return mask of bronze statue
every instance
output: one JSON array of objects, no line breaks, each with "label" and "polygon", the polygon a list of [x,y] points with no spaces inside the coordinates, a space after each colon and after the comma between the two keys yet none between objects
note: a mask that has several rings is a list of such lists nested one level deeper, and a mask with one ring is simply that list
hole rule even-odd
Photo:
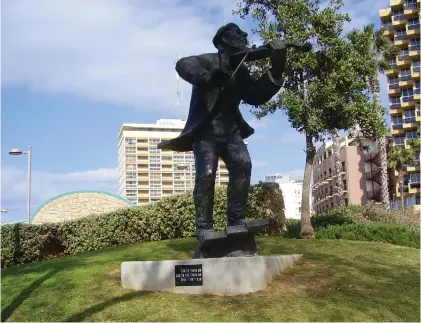
[{"label": "bronze statue", "polygon": [[[245,59],[251,49],[247,47],[247,34],[234,23],[229,23],[219,29],[213,39],[213,43],[218,50],[218,53],[210,53],[182,58],[176,63],[176,70],[181,77],[192,85],[192,90],[189,114],[184,130],[177,138],[160,143],[158,147],[163,150],[184,151],[193,151],[195,158],[196,175],[193,195],[194,197],[197,234],[199,241],[208,233],[214,232],[212,215],[213,211],[215,178],[219,157],[223,160],[229,172],[229,183],[227,189],[227,211],[228,227],[237,227],[245,225],[245,217],[252,166],[251,160],[246,146],[243,140],[253,134],[254,130],[243,118],[239,109],[240,102],[256,106],[264,104],[270,100],[280,89],[283,83],[282,74],[285,68],[287,48],[286,44],[279,40],[272,41],[264,48],[269,51],[271,66],[259,79],[253,78],[244,64]],[[242,61],[238,65],[238,54],[244,52]]]}]

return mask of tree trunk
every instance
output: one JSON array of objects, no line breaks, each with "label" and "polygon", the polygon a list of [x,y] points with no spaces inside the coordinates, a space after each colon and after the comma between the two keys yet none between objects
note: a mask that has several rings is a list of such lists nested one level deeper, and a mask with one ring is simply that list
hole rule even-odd
[{"label": "tree trunk", "polygon": [[401,197],[401,207],[403,212],[405,211],[405,207],[403,191],[403,185],[404,183],[403,174],[402,170],[398,170],[398,180],[399,186]]},{"label": "tree trunk", "polygon": [[344,186],[341,173],[342,171],[342,163],[340,158],[339,135],[337,129],[331,133],[332,137],[333,145],[332,145],[334,165],[335,183],[335,206],[344,206],[345,202],[343,194],[344,194]]},{"label": "tree trunk", "polygon": [[[379,148],[380,170],[380,186],[381,201],[385,208],[389,209],[390,207],[389,180],[388,174],[387,155],[387,149],[388,141],[386,137],[382,137],[378,139],[379,144]],[[380,93],[380,88],[379,81],[377,77],[373,77],[369,80],[374,103],[378,106],[381,106]]]},{"label": "tree trunk", "polygon": [[315,153],[315,148],[313,144],[313,139],[311,135],[306,134],[306,161],[304,173],[302,194],[301,211],[301,226],[300,237],[304,239],[315,239],[315,232],[311,224],[310,211],[310,193],[311,177],[312,169]]}]

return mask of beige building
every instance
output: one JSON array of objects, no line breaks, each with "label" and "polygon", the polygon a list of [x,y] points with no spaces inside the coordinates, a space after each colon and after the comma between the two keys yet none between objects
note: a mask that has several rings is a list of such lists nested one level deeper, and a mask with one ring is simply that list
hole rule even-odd
[{"label": "beige building", "polygon": [[[400,53],[392,63],[392,69],[386,72],[388,79],[388,94],[389,94],[392,135],[394,139],[394,146],[399,146],[405,148],[409,148],[408,141],[419,136],[417,133],[420,129],[420,19],[420,0],[390,0],[390,7],[385,9],[380,10],[379,14],[385,33],[400,49]],[[415,163],[404,166],[404,198],[406,206],[420,205],[420,154],[417,152]],[[401,198],[398,185],[393,188],[393,199],[398,200]],[[397,171],[394,176],[397,184]]]},{"label": "beige building", "polygon": [[[193,189],[195,173],[194,157],[192,152],[184,152],[162,151],[156,147],[160,141],[174,138],[179,135],[184,127],[186,121],[175,119],[162,119],[153,124],[123,124],[118,137],[118,164],[119,184],[118,193],[137,205],[141,205],[156,201],[166,196],[182,193]],[[228,182],[228,171],[224,163],[219,160],[216,181],[216,186],[226,186]]]},{"label": "beige building", "polygon": [[[380,161],[378,158],[378,143],[359,137],[366,149],[362,149],[354,137],[350,138],[346,136],[339,139],[340,153],[340,158],[342,165],[342,172],[340,173],[344,186],[344,199],[346,204],[365,205],[375,202],[380,202]],[[313,174],[312,197],[313,195],[312,209],[315,214],[327,211],[328,209],[336,206],[335,191],[334,159],[333,157],[332,142],[325,142],[318,150],[315,156],[313,167]]]}]

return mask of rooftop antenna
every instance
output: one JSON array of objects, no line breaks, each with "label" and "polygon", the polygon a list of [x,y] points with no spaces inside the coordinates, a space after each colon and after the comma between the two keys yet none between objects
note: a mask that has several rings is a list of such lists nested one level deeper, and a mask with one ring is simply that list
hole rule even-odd
[{"label": "rooftop antenna", "polygon": [[[176,113],[177,119],[179,119],[179,112],[180,98],[179,81],[179,76],[177,72],[175,72],[176,78],[176,99],[175,103]],[[180,55],[178,55],[174,57],[174,68],[179,58],[180,60]]]}]

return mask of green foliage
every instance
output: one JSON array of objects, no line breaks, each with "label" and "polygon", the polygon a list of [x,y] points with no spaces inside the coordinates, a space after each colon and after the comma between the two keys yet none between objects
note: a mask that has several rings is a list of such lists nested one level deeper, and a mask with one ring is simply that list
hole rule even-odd
[{"label": "green foliage", "polygon": [[416,228],[400,224],[382,223],[355,223],[353,224],[337,225],[321,228],[317,232],[318,239],[333,239],[338,238],[350,240],[371,241],[383,242],[398,245],[416,248],[420,248],[420,230]]},{"label": "green foliage", "polygon": [[[195,235],[195,228],[194,205],[191,192],[185,194],[175,195],[165,198],[158,202],[148,205],[123,209],[111,213],[83,218],[56,224],[31,225],[16,223],[1,226],[1,259],[3,268],[65,254],[77,254],[83,252],[147,241],[153,241],[176,238],[190,237]],[[280,234],[285,221],[284,214],[284,204],[281,192],[278,187],[264,182],[250,187],[248,204],[247,219],[269,218],[270,222],[269,234]],[[215,190],[214,221],[214,228],[220,230],[226,226],[226,189],[218,186]]]}]

